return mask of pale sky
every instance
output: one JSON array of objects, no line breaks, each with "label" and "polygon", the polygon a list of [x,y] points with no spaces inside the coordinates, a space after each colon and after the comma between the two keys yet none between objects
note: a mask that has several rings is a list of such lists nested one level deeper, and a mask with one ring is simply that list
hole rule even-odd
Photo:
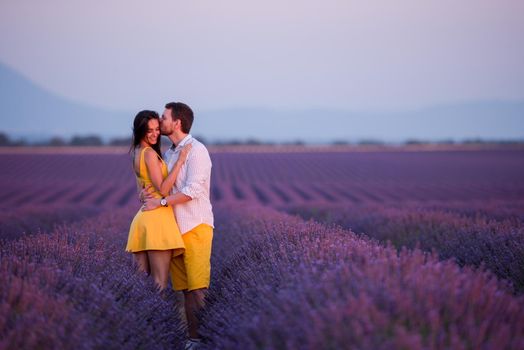
[{"label": "pale sky", "polygon": [[226,0],[221,1],[129,0],[95,1],[63,0],[30,1],[26,0],[0,0],[0,61],[56,94],[98,107],[132,111],[147,107],[160,109],[167,100],[184,101],[202,111],[232,107],[262,107],[284,109],[330,108],[357,111],[388,111],[409,110],[447,103],[484,100],[524,100],[524,0],[374,0],[350,1],[268,0],[264,1]]}]

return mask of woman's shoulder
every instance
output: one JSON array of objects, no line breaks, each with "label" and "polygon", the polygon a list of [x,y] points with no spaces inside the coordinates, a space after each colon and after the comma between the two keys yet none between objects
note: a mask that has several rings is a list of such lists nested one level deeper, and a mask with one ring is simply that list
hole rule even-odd
[{"label": "woman's shoulder", "polygon": [[142,150],[143,153],[144,151],[144,159],[145,157],[146,161],[151,160],[158,160],[158,159],[162,160],[162,158],[152,147],[148,146]]},{"label": "woman's shoulder", "polygon": [[145,146],[145,147],[138,145],[140,146],[135,147],[132,151],[133,154],[137,154],[139,155],[144,153],[148,151],[148,150],[152,150],[155,151],[149,146]]}]

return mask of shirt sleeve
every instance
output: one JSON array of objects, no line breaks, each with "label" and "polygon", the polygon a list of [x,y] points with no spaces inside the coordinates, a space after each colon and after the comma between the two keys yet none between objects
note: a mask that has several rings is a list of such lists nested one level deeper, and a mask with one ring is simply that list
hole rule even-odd
[{"label": "shirt sleeve", "polygon": [[193,199],[199,197],[206,189],[206,184],[208,184],[211,173],[211,160],[205,147],[194,147],[190,152],[187,161],[187,173],[186,180],[180,191]]}]

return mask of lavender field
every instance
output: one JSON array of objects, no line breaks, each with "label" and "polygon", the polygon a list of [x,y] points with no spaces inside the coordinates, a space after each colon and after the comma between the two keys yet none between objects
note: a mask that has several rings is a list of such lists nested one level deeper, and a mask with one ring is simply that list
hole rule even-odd
[{"label": "lavender field", "polygon": [[[216,224],[212,261],[212,281],[207,308],[202,316],[203,332],[209,349],[524,349],[524,150],[486,150],[338,152],[318,151],[271,152],[213,151],[212,197]],[[178,295],[159,296],[150,280],[137,273],[124,249],[130,222],[139,205],[129,158],[123,153],[4,153],[0,154],[2,170],[0,185],[0,309],[0,349],[174,349],[181,348],[185,336]]]}]

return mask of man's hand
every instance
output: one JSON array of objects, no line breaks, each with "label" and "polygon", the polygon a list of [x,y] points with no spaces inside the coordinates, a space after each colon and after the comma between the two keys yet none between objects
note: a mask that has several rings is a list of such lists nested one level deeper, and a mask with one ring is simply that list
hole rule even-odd
[{"label": "man's hand", "polygon": [[139,195],[139,199],[141,203],[145,203],[146,200],[154,198],[152,194],[154,191],[152,184],[150,184],[148,185],[140,191]]},{"label": "man's hand", "polygon": [[160,203],[160,199],[151,197],[151,198],[146,199],[142,207],[141,208],[142,211],[146,211],[153,210],[161,206]]}]

